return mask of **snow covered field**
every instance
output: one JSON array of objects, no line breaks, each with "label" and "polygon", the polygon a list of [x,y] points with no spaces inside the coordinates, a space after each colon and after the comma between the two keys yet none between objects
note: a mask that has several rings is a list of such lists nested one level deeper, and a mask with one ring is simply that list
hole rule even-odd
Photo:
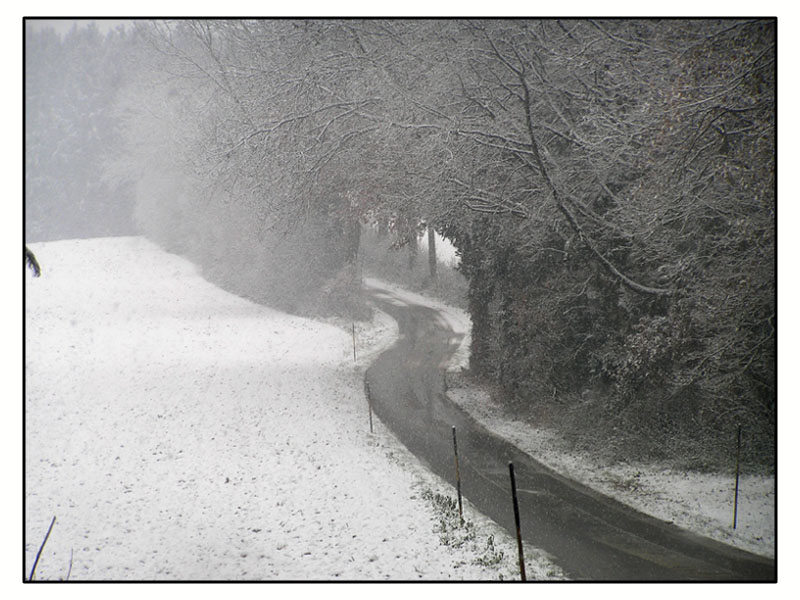
[{"label": "snow covered field", "polygon": [[[140,238],[111,238],[30,244],[44,270],[40,279],[26,275],[25,422],[25,570],[27,574],[53,515],[58,518],[36,569],[36,580],[224,580],[490,580],[516,578],[516,546],[506,533],[467,505],[467,519],[474,524],[474,541],[437,531],[440,514],[429,498],[436,493],[454,497],[453,489],[428,473],[376,419],[375,433],[370,435],[362,375],[371,358],[397,336],[396,323],[380,312],[371,324],[357,327],[358,360],[354,364],[350,324],[326,324],[290,316],[238,298],[204,281],[192,264]],[[529,578],[559,578],[559,571],[532,547],[525,550]],[[486,552],[488,537],[492,535],[496,551]]]},{"label": "snow covered field", "polygon": [[[379,312],[372,323],[356,325],[357,361],[353,362],[351,329],[344,323],[320,323],[283,314],[238,298],[204,281],[192,264],[138,237],[32,244],[44,270],[41,278],[26,277],[26,574],[53,515],[58,519],[37,567],[36,579],[107,580],[487,580],[516,577],[516,551],[512,538],[468,505],[468,520],[475,524],[475,540],[464,541],[438,531],[439,513],[429,499],[433,493],[453,497],[452,489],[423,468],[377,420],[370,435],[362,378],[365,367],[398,335],[395,321]],[[741,482],[738,528],[731,530],[732,478],[680,473],[643,465],[607,466],[568,452],[554,433],[506,417],[482,390],[457,387],[448,394],[486,425],[551,467],[652,515],[753,552],[773,557],[775,485],[773,478],[744,477]],[[470,321],[465,312],[376,280],[366,280],[370,287],[388,289],[407,301],[435,306],[452,329],[465,336],[449,368],[456,371],[468,363]],[[559,570],[534,548],[526,548],[528,577],[559,579]],[[505,556],[490,567],[478,563],[494,556],[485,550],[489,535]]]}]

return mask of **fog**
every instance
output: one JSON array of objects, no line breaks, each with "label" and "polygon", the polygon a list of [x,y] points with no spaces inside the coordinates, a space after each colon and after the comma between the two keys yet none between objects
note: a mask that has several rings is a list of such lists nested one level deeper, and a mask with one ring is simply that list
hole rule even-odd
[{"label": "fog", "polygon": [[63,36],[74,29],[90,27],[96,28],[100,33],[105,34],[120,27],[127,28],[133,26],[133,21],[120,19],[29,19],[27,22],[33,32],[38,32],[49,29]]},{"label": "fog", "polygon": [[[451,289],[463,307],[467,294],[476,328],[470,363],[522,405],[563,397],[562,407],[582,405],[584,397],[598,398],[593,411],[570,411],[578,430],[625,407],[624,415],[645,415],[641,451],[679,455],[697,443],[700,464],[725,462],[727,431],[741,422],[752,424],[757,464],[773,464],[775,405],[775,60],[777,51],[774,20],[572,20],[397,20],[152,20],[69,28],[62,34],[40,24],[25,31],[25,237],[32,241],[138,234],[194,262],[206,278],[238,294],[292,313],[367,319],[372,311],[360,288],[365,271],[420,290]],[[455,246],[460,273],[437,270],[438,256],[425,255],[430,228]]]},{"label": "fog", "polygon": [[[414,411],[435,397],[445,403],[450,383],[487,387],[499,413],[551,429],[566,447],[595,453],[598,461],[724,475],[731,470],[731,431],[745,432],[746,443],[735,467],[771,478],[776,466],[776,20],[767,19],[388,20],[370,19],[25,20],[25,242],[36,248],[64,248],[74,266],[85,248],[122,248],[124,267],[137,252],[167,265],[158,278],[191,274],[283,318],[312,317],[331,323],[340,362],[356,355],[356,330],[369,331],[382,315],[396,320],[401,341],[370,364],[381,365],[373,387],[385,406]],[[401,299],[399,288],[380,301],[374,281],[421,293],[470,312],[468,361],[443,379],[440,370],[459,341],[435,309]],[[614,557],[603,551],[585,559],[553,524],[568,485],[553,477],[551,506],[534,520],[552,525],[552,546],[578,563],[596,561],[594,575],[609,575]],[[513,447],[486,442],[495,475],[503,477]],[[684,567],[704,577],[717,575],[687,561],[674,570],[655,559],[649,577],[678,576]],[[442,473],[451,468],[449,412],[436,450]],[[411,423],[411,438],[432,422],[398,414],[395,433]],[[637,577],[638,545],[623,577]],[[772,563],[758,561],[759,577],[772,577]],[[83,290],[69,276],[61,278],[77,298]],[[584,533],[596,531],[593,518],[576,527]],[[48,277],[48,258],[40,257],[41,281]],[[527,475],[535,480],[544,471],[531,462]],[[606,508],[577,511],[599,516]]]},{"label": "fog", "polygon": [[[397,150],[382,156],[387,140],[383,131],[362,132],[358,147],[349,139],[360,124],[347,114],[355,100],[342,102],[346,112],[329,103],[348,91],[347,85],[330,92],[337,78],[328,65],[314,66],[320,58],[312,43],[318,34],[308,22],[260,21],[252,31],[237,23],[30,19],[26,21],[25,104],[25,230],[26,242],[140,234],[197,263],[206,277],[238,293],[292,312],[346,314],[360,319],[368,314],[357,292],[364,262],[359,232],[379,218],[394,225],[375,250],[397,254],[427,250],[424,221],[431,211],[419,203],[428,197],[404,178],[408,167],[397,169]],[[437,233],[443,264],[454,264],[456,250]],[[292,81],[302,71],[327,81],[312,88]],[[257,70],[257,77],[241,77],[244,69]],[[275,123],[297,122],[282,129]]]}]

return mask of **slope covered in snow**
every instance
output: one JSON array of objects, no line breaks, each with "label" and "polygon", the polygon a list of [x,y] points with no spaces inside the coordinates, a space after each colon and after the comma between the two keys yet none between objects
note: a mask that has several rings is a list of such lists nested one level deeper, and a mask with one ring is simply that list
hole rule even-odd
[{"label": "slope covered in snow", "polygon": [[[42,278],[26,277],[25,424],[25,568],[28,573],[52,517],[58,518],[36,569],[36,580],[109,580],[426,580],[515,578],[516,549],[509,536],[467,505],[467,518],[475,526],[464,534],[447,531],[435,500],[455,496],[452,489],[424,469],[377,420],[371,434],[361,374],[370,357],[393,341],[397,326],[385,314],[357,328],[357,362],[353,361],[352,330],[282,314],[232,295],[204,281],[192,264],[138,237],[50,242],[30,245],[43,266]],[[533,548],[526,550],[528,577],[558,577],[558,570]]]}]

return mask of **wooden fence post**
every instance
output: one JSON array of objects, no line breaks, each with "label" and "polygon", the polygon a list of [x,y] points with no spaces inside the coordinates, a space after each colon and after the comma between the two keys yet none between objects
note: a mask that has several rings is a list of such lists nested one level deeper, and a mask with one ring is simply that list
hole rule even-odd
[{"label": "wooden fence post", "polygon": [[521,534],[520,518],[517,494],[513,463],[509,462],[509,468],[511,485],[516,531],[519,559],[520,575],[522,581],[526,581],[525,565],[524,561],[523,544]]},{"label": "wooden fence post", "polygon": [[464,522],[463,513],[460,472],[457,441],[456,427],[452,425],[452,432],[454,449],[456,476],[456,484],[458,500],[458,504],[460,523],[463,527]]},{"label": "wooden fence post", "polygon": [[365,388],[368,404],[369,415],[370,433],[373,433],[373,418],[372,413],[371,396],[370,391],[369,384],[365,379]]},{"label": "wooden fence post", "polygon": [[734,512],[733,513],[733,529],[736,529],[737,524],[738,502],[739,488],[740,466],[741,429],[741,425],[739,425],[737,429],[736,467],[735,478]]}]

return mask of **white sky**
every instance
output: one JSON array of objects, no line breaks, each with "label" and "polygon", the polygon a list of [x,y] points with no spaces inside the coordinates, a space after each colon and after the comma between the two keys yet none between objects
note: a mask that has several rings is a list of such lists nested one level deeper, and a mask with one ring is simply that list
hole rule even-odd
[{"label": "white sky", "polygon": [[69,32],[74,25],[84,26],[90,23],[94,23],[102,34],[114,29],[122,24],[131,22],[129,20],[111,19],[93,19],[89,20],[71,19],[32,19],[28,21],[35,29],[51,28],[61,34]]}]

